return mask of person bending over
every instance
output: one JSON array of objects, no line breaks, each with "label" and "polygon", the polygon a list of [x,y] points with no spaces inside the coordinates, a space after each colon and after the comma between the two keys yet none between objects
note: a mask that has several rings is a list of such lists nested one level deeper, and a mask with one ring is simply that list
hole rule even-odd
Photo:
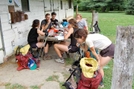
[{"label": "person bending over", "polygon": [[[102,76],[103,77],[104,77],[104,73],[103,68],[114,56],[114,44],[112,44],[111,40],[105,36],[100,34],[88,34],[87,31],[83,30],[84,29],[81,29],[77,30],[74,34],[74,36],[79,44],[83,44],[85,43],[90,49],[93,54],[97,59],[100,67],[100,72]],[[100,52],[98,55],[95,50],[96,49],[98,49]]]}]

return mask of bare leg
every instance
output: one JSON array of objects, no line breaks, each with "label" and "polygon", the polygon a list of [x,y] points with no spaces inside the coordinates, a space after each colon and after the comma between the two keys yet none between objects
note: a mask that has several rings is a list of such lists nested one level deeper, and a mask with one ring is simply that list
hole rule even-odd
[{"label": "bare leg", "polygon": [[61,52],[62,51],[63,52],[68,51],[68,47],[69,46],[60,44],[56,44],[55,43],[54,48],[56,52],[60,58],[62,57]]},{"label": "bare leg", "polygon": [[49,45],[47,44],[44,48],[44,52],[45,54],[48,53]]},{"label": "bare leg", "polygon": [[102,79],[104,77],[104,73],[103,68],[107,63],[108,65],[108,63],[112,58],[108,56],[107,57],[103,57],[100,55],[99,54],[100,60],[100,72],[102,76]]},{"label": "bare leg", "polygon": [[38,48],[42,48],[43,46],[43,42],[40,42],[36,43],[36,44]]}]

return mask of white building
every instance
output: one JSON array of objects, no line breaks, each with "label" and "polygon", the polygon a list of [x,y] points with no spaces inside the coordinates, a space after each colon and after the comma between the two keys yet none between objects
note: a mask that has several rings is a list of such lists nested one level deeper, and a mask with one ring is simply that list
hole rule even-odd
[{"label": "white building", "polygon": [[[45,13],[52,13],[50,12],[55,11],[57,14],[57,19],[60,21],[64,18],[71,16],[73,16],[73,5],[72,0],[0,0],[0,63],[2,63],[4,57],[12,55],[14,48],[19,45],[23,45],[27,44],[27,35],[29,31],[31,28],[32,21],[35,19],[39,19],[40,21],[44,19]],[[22,17],[20,18],[23,18],[23,20],[19,21],[15,20],[14,19],[18,18],[17,15],[12,15],[8,12],[16,12],[19,11],[23,11],[25,12]],[[24,21],[24,14],[26,14],[25,17],[27,18],[28,15],[28,19],[25,19]],[[11,19],[11,16],[14,16],[13,19],[12,21]]]}]

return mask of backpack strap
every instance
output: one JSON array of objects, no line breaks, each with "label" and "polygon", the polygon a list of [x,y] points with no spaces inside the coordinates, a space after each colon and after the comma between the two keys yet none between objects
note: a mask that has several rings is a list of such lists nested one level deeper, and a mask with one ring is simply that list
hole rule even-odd
[{"label": "backpack strap", "polygon": [[78,68],[74,69],[66,81],[67,82],[71,77]]}]

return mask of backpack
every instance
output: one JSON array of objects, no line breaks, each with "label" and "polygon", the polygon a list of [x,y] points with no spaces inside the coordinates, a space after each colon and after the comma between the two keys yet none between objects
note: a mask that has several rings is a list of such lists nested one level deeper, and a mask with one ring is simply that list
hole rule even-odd
[{"label": "backpack", "polygon": [[81,77],[81,78],[78,84],[78,85],[77,89],[98,89],[98,87],[101,81],[102,77],[100,73],[98,72],[100,71],[96,71],[96,76],[92,78],[86,78],[83,74],[82,72]]},{"label": "backpack", "polygon": [[26,52],[28,53],[24,55],[20,52],[20,50],[22,47],[23,46],[18,46],[16,50],[15,56],[17,64],[18,64],[18,66],[17,70],[19,71],[23,69],[29,69],[28,65],[28,61],[30,57],[31,59],[33,57],[31,53],[30,52]]},{"label": "backpack", "polygon": [[98,21],[96,21],[96,22],[93,26],[95,30],[95,33],[100,33],[101,31],[98,25]]},{"label": "backpack", "polygon": [[80,65],[82,70],[79,82],[78,83],[77,89],[98,89],[98,87],[101,81],[102,77],[98,69],[98,64],[96,60],[92,58],[82,58],[80,61]]}]

